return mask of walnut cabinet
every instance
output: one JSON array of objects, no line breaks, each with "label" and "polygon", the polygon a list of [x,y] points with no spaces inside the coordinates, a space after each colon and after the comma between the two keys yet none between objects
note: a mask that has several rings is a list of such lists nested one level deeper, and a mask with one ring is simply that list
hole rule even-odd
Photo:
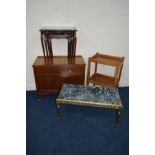
[{"label": "walnut cabinet", "polygon": [[53,56],[53,58],[51,58],[51,61],[47,63],[44,58],[43,56],[38,56],[35,61],[33,65],[33,69],[36,87],[36,89],[38,97],[40,96],[49,94],[54,92],[57,93],[59,92],[61,88],[63,83],[78,84],[84,84],[85,74],[85,63],[82,57],[83,56],[75,56],[75,60],[74,63],[70,63],[67,56]]}]

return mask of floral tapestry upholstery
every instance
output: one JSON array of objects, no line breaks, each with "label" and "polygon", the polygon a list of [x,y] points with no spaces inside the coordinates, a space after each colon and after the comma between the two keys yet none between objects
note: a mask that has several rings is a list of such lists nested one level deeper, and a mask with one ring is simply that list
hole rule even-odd
[{"label": "floral tapestry upholstery", "polygon": [[57,99],[57,101],[69,101],[73,102],[90,103],[95,104],[100,106],[105,105],[115,106],[122,107],[121,100],[118,89],[116,88],[107,88],[92,86],[77,85],[71,84],[64,84],[61,91],[58,96]]}]

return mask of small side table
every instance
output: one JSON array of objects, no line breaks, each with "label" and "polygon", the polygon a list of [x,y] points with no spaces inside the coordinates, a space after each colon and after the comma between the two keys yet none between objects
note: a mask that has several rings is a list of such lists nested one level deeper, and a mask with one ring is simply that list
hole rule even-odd
[{"label": "small side table", "polygon": [[[88,59],[88,64],[87,81],[87,86],[90,83],[94,84],[92,85],[97,85],[105,87],[113,87],[117,88],[119,85],[119,83],[122,71],[124,59],[124,57],[119,57],[107,55],[96,53],[96,54]],[[111,76],[103,74],[97,73],[97,66],[98,64],[102,64],[107,65],[114,67],[115,67],[115,75],[113,76]],[[94,74],[90,75],[91,63],[95,63],[95,69]]]},{"label": "small side table", "polygon": [[76,35],[76,31],[78,31],[74,28],[67,29],[67,28],[62,29],[50,28],[42,28],[41,30],[40,28],[41,36],[41,41],[44,57],[46,62],[49,61],[51,61],[53,56],[52,43],[52,39],[67,39],[68,41],[68,57],[70,63],[74,62],[76,53],[76,41],[77,43]]}]

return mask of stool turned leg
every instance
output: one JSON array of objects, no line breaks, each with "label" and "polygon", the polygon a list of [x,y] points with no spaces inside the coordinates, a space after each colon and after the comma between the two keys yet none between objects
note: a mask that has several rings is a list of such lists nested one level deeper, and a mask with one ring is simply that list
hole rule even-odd
[{"label": "stool turned leg", "polygon": [[60,111],[60,105],[58,104],[56,104],[57,115],[58,119],[61,119],[62,117]]},{"label": "stool turned leg", "polygon": [[121,110],[119,109],[117,109],[116,112],[115,125],[116,129],[119,125],[119,123],[121,112]]}]

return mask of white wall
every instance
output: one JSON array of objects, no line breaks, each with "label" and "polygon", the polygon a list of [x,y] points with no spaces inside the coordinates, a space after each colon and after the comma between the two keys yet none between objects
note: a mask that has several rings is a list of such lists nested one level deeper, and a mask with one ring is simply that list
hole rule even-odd
[{"label": "white wall", "polygon": [[[82,55],[87,65],[88,57],[93,55],[97,52],[118,56],[125,56],[125,60],[121,79],[120,86],[129,86],[129,38],[128,34],[129,30],[129,25],[128,20],[129,14],[128,10],[129,10],[128,0],[27,0],[27,50],[27,66],[26,70],[27,74],[27,90],[35,89],[35,83],[33,74],[32,65],[35,59],[39,55],[43,55],[40,39],[40,34],[38,30],[44,26],[70,26],[75,25],[78,31],[77,34],[77,47],[76,54]],[[67,47],[66,40],[56,40],[54,45],[54,55],[67,55]],[[104,71],[100,66],[99,70]]]}]

